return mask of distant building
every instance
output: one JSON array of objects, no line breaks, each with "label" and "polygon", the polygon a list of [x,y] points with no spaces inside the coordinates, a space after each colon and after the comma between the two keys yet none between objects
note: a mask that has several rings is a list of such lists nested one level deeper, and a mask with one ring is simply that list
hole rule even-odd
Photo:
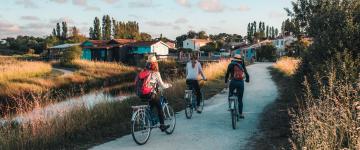
[{"label": "distant building", "polygon": [[81,43],[77,43],[73,44],[63,44],[54,46],[46,49],[45,54],[48,58],[48,59],[52,60],[50,59],[60,59],[64,52],[70,48],[75,46],[79,46],[80,44]]},{"label": "distant building", "polygon": [[140,42],[136,42],[129,44],[131,50],[130,51],[131,54],[155,54],[161,57],[162,56],[167,56],[169,53],[169,46],[165,43],[161,41],[144,41]]},{"label": "distant building", "polygon": [[297,40],[297,38],[296,38],[291,35],[287,36],[281,36],[277,38],[274,41],[273,39],[273,44],[276,48],[277,49],[276,51],[278,56],[282,56],[286,55],[286,46],[290,46],[289,45]]},{"label": "distant building", "polygon": [[208,43],[212,41],[205,39],[187,39],[183,41],[183,48],[193,49],[191,50],[195,51],[199,51],[201,47],[206,45]]},{"label": "distant building", "polygon": [[169,41],[165,42],[164,42],[167,46],[168,44],[169,49],[176,49],[176,45],[175,42]]},{"label": "distant building", "polygon": [[129,50],[130,50],[129,44],[137,41],[130,39],[114,39],[112,40],[90,40],[86,41],[81,44],[82,48],[83,48],[82,59],[88,60],[109,61],[127,61],[128,57]]}]

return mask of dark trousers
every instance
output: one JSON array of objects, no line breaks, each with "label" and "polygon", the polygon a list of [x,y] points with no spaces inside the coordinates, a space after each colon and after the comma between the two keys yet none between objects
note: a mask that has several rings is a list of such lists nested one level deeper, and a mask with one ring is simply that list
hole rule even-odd
[{"label": "dark trousers", "polygon": [[150,97],[149,104],[152,111],[154,107],[156,107],[159,119],[160,124],[163,125],[164,123],[164,114],[162,108],[162,106],[160,100],[156,94],[151,94]]},{"label": "dark trousers", "polygon": [[229,97],[233,96],[234,94],[235,89],[236,91],[237,96],[236,94],[237,98],[238,96],[238,101],[239,113],[242,114],[243,112],[243,101],[244,85],[244,81],[242,80],[232,80],[230,81],[229,90]]},{"label": "dark trousers", "polygon": [[186,80],[186,82],[188,89],[196,91],[195,92],[197,102],[197,106],[200,106],[200,102],[202,98],[200,90],[200,88],[198,80],[188,80],[190,79]]}]

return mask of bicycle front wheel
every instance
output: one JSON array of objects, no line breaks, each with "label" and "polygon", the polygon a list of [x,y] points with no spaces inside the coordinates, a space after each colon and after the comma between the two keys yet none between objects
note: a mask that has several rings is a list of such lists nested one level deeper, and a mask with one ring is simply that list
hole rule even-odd
[{"label": "bicycle front wheel", "polygon": [[175,129],[176,123],[176,118],[175,113],[172,107],[168,105],[165,105],[163,109],[165,119],[164,120],[165,125],[170,125],[170,127],[166,130],[164,131],[168,134],[172,134]]},{"label": "bicycle front wheel", "polygon": [[192,104],[190,103],[192,103],[190,99],[185,99],[185,103],[186,105],[185,110],[185,114],[187,119],[191,119],[193,112]]},{"label": "bicycle front wheel", "polygon": [[237,117],[236,110],[235,109],[231,109],[231,115],[232,127],[235,131],[236,127]]},{"label": "bicycle front wheel", "polygon": [[134,120],[132,122],[132,136],[134,140],[138,145],[142,145],[146,143],[148,140],[150,136],[151,131],[151,127],[150,118],[145,113],[137,112],[139,113],[135,114]]}]

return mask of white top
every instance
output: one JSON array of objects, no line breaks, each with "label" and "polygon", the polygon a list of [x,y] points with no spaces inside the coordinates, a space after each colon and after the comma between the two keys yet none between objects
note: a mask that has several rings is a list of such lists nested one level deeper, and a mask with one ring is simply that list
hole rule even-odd
[{"label": "white top", "polygon": [[172,85],[163,82],[163,81],[161,77],[160,72],[151,72],[150,77],[149,84],[154,87],[157,87],[158,85],[158,88],[163,89],[169,88]]},{"label": "white top", "polygon": [[192,63],[190,60],[186,65],[186,79],[197,80],[198,80],[198,77],[200,73],[203,78],[203,79],[207,79],[206,78],[203,72],[201,65],[198,61],[196,62],[195,67],[192,67]]}]

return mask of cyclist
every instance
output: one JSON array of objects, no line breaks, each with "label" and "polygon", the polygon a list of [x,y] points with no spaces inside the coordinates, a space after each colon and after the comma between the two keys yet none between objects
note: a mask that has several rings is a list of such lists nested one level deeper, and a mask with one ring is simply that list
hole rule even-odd
[{"label": "cyclist", "polygon": [[194,54],[191,56],[191,60],[186,64],[186,83],[189,89],[191,89],[195,90],[196,97],[197,103],[196,102],[197,107],[196,109],[197,113],[201,113],[201,112],[200,108],[199,108],[202,97],[201,95],[199,83],[198,79],[199,73],[202,77],[202,79],[206,81],[207,80],[204,74],[200,63],[198,60],[198,56]]},{"label": "cyclist", "polygon": [[228,66],[228,68],[225,77],[225,83],[227,83],[230,75],[230,79],[229,92],[229,97],[233,96],[234,91],[236,88],[238,100],[238,104],[240,116],[239,117],[243,119],[244,118],[243,111],[243,102],[244,82],[244,75],[245,73],[246,82],[249,82],[249,75],[246,69],[244,61],[241,59],[241,55],[240,54],[236,54],[233,59],[231,63]]},{"label": "cyclist", "polygon": [[164,83],[161,77],[159,70],[158,63],[156,57],[156,56],[151,55],[150,57],[149,55],[146,66],[145,70],[146,69],[150,71],[150,73],[147,83],[151,88],[152,86],[150,94],[146,95],[145,94],[145,99],[149,99],[149,104],[152,111],[154,106],[155,107],[156,107],[159,119],[160,124],[160,128],[162,132],[169,128],[171,126],[169,125],[164,125],[164,116],[161,103],[158,95],[158,91],[172,86],[169,84]]}]

